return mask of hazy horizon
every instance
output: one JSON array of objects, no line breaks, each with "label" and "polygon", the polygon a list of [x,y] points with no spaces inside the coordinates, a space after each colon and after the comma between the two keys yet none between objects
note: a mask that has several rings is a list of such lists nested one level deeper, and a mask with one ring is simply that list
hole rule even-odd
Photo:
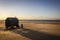
[{"label": "hazy horizon", "polygon": [[59,8],[60,4],[60,1],[58,0],[34,0],[36,1],[32,0],[0,0],[0,20],[4,20],[8,17],[17,17],[18,19],[22,19],[27,20],[25,19],[30,20],[60,20],[60,6]]}]

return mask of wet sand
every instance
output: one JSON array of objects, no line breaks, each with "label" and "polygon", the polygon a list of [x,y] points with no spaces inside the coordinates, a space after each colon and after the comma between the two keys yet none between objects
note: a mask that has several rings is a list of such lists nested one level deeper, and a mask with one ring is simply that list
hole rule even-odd
[{"label": "wet sand", "polygon": [[23,28],[18,29],[14,28],[14,29],[5,30],[5,26],[3,21],[1,24],[0,22],[0,40],[60,40],[60,24],[54,23],[56,24],[48,23],[39,23],[27,22],[21,22],[19,25],[22,26],[20,24],[23,24]]}]

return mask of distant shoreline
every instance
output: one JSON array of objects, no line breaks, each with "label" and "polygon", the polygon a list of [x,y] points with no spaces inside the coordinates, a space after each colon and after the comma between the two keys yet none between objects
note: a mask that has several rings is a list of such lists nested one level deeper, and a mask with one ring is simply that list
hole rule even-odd
[{"label": "distant shoreline", "polygon": [[[51,24],[56,24],[56,23],[60,24],[60,20],[19,20],[19,22],[25,22],[32,23],[30,22],[35,23],[39,23],[48,24],[53,23]],[[0,20],[0,24],[2,21],[5,22],[5,20]]]},{"label": "distant shoreline", "polygon": [[60,20],[19,20],[22,21],[32,21],[39,22],[37,21],[44,22],[60,22]]}]

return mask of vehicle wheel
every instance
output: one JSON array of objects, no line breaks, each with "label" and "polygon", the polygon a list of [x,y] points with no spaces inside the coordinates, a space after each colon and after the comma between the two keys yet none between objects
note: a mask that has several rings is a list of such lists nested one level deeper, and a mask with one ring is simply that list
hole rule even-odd
[{"label": "vehicle wheel", "polygon": [[8,26],[6,26],[6,29],[8,29]]},{"label": "vehicle wheel", "polygon": [[17,28],[19,28],[19,25],[16,25]]}]

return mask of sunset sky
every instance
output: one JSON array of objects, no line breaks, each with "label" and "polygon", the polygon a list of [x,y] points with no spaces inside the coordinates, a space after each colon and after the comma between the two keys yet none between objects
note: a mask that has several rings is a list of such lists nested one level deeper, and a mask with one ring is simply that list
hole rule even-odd
[{"label": "sunset sky", "polygon": [[8,17],[15,17],[15,16],[20,19],[47,19],[49,20],[54,19],[54,20],[58,19],[56,20],[60,19],[60,1],[58,0],[0,0],[0,21],[2,19],[6,19]]}]

